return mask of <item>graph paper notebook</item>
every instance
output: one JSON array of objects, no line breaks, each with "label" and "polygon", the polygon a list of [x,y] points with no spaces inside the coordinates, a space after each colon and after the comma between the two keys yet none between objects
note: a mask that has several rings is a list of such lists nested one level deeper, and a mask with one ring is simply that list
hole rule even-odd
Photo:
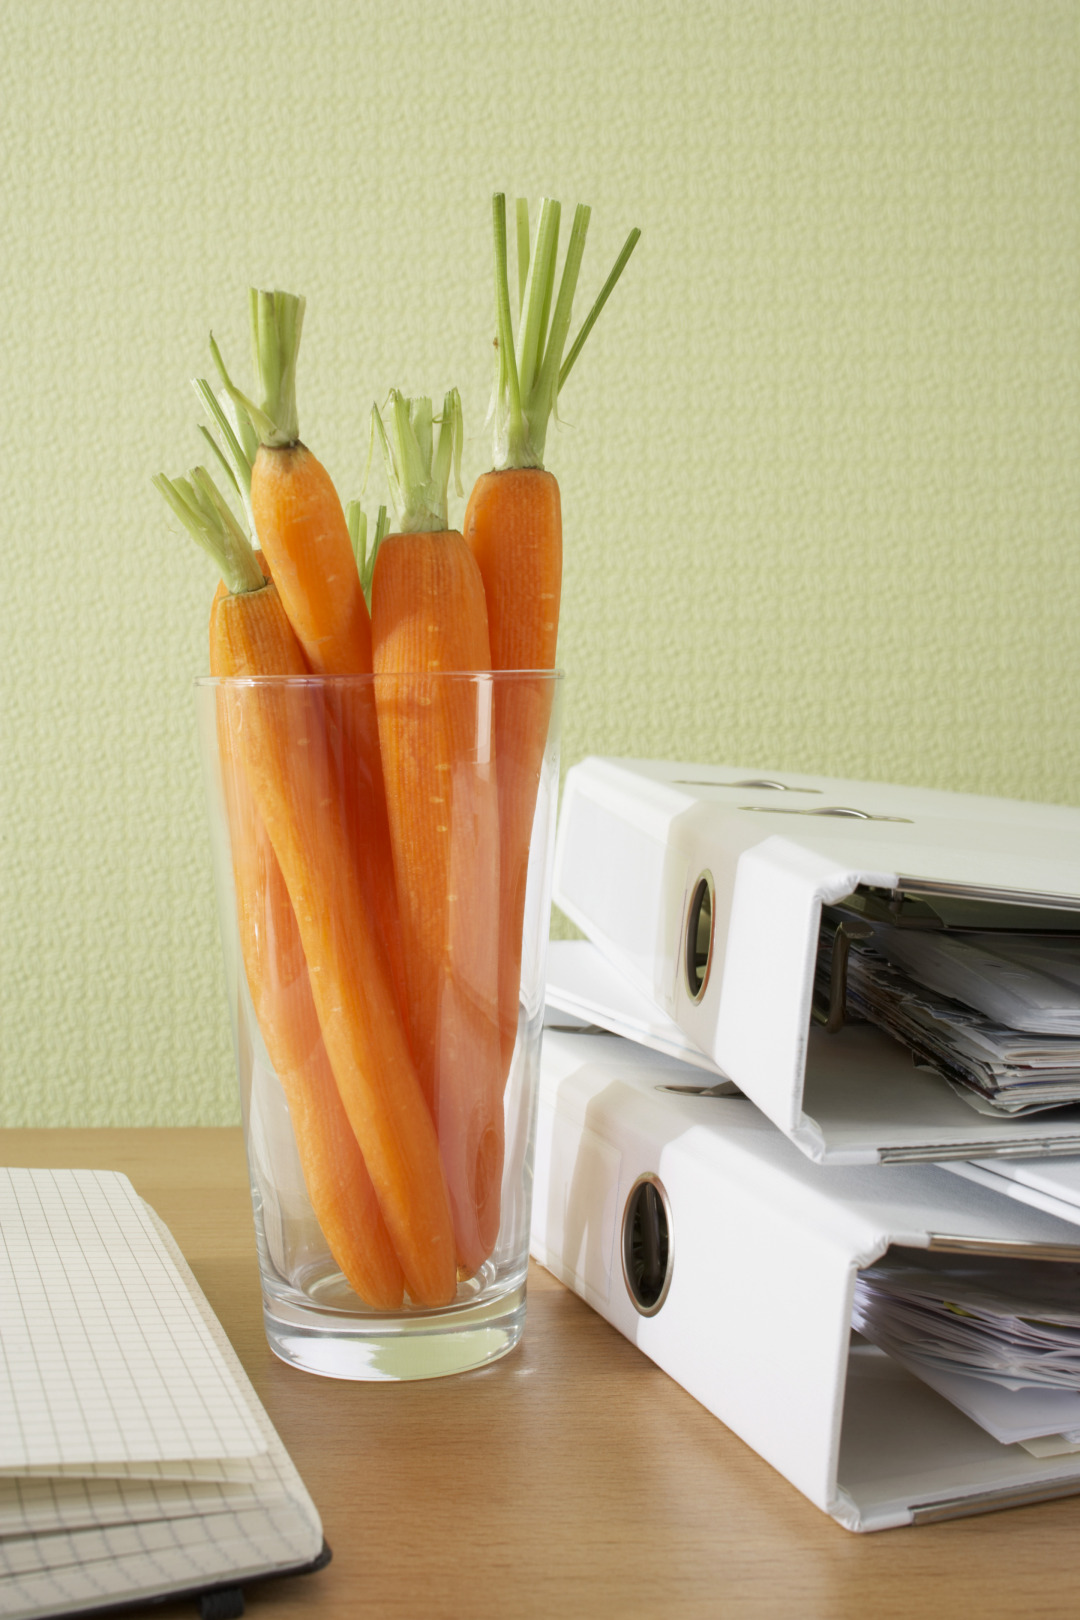
[{"label": "graph paper notebook", "polygon": [[241,1613],[243,1583],[317,1567],[328,1558],[317,1511],[209,1305],[166,1229],[121,1174],[87,1170],[0,1169],[0,1617],[86,1613],[125,1602],[212,1592],[216,1612]]}]

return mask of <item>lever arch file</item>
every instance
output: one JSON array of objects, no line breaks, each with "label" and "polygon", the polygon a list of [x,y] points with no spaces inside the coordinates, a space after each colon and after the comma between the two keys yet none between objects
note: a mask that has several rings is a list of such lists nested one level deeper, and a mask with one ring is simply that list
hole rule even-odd
[{"label": "lever arch file", "polygon": [[[846,963],[879,928],[940,930],[943,936],[992,935],[1080,942],[1080,811],[1070,808],[789,773],[764,775],[739,768],[588,758],[568,772],[557,836],[553,899],[639,995],[651,1002],[813,1159],[831,1164],[1080,1152],[1080,1105],[1009,1117],[978,1097],[969,1102],[934,1066],[877,1025],[847,1016]],[[829,948],[824,990],[819,956]]]},{"label": "lever arch file", "polygon": [[716,1078],[722,1072],[667,1015],[639,993],[587,940],[551,940],[547,949],[546,1006],[550,1021],[558,1011],[580,1024],[596,1026],[711,1073]]},{"label": "lever arch file", "polygon": [[542,1051],[531,1243],[533,1254],[825,1512],[850,1530],[873,1530],[972,1513],[1080,1492],[1080,1452],[1037,1457],[1018,1443],[1004,1443],[850,1328],[857,1278],[882,1258],[958,1256],[968,1270],[1018,1257],[1074,1268],[1080,1261],[1080,1233],[1067,1223],[922,1164],[870,1168],[814,1166],[744,1098],[708,1095],[710,1075],[614,1035],[564,1033],[548,1026]]},{"label": "lever arch file", "polygon": [[1067,1222],[1080,1226],[1080,1158],[1051,1158],[1029,1160],[995,1159],[950,1162],[941,1168],[1025,1204],[1052,1214]]}]

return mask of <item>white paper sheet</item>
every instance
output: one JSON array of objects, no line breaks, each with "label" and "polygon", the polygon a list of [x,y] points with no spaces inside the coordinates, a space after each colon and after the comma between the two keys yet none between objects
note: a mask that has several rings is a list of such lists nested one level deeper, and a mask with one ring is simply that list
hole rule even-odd
[{"label": "white paper sheet", "polygon": [[124,1176],[105,1171],[0,1170],[0,1617],[19,1620],[165,1596],[310,1565],[323,1547],[318,1513],[221,1328],[171,1237]]},{"label": "white paper sheet", "polygon": [[874,1344],[908,1368],[1003,1443],[1010,1444],[1047,1436],[1062,1436],[1068,1443],[1080,1438],[1080,1267],[1058,1262],[979,1259],[977,1263],[929,1253],[914,1263],[891,1256],[858,1274],[852,1325]]}]

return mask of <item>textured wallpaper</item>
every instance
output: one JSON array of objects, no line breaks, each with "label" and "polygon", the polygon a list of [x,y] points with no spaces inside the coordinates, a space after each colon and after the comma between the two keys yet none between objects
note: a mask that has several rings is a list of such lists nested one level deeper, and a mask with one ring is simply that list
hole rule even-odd
[{"label": "textured wallpaper", "polygon": [[567,556],[560,661],[567,673],[565,761],[596,751],[817,771],[1080,803],[1080,560],[1080,10],[1074,0],[539,0],[528,8],[501,0],[260,0],[37,0],[0,8],[3,257],[0,795],[0,1124],[226,1123],[238,1117],[190,690],[204,663],[213,568],[171,521],[149,480],[200,459],[189,377],[206,369],[209,328],[246,369],[246,286],[282,286],[308,295],[299,387],[302,430],[348,496],[357,490],[367,453],[367,411],[390,388],[464,396],[467,480],[485,468],[493,327],[488,217],[491,190],[594,205],[580,300],[592,297],[631,224],[644,235],[566,391],[547,459],[562,483]]}]

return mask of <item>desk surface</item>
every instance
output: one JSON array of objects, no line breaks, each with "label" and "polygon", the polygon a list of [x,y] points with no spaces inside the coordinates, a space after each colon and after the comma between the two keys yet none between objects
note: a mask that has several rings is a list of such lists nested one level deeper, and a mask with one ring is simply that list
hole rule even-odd
[{"label": "desk surface", "polygon": [[525,1340],[491,1368],[447,1380],[398,1385],[342,1383],[310,1377],[279,1362],[265,1344],[243,1149],[238,1129],[0,1131],[0,1164],[121,1169],[173,1231],[318,1505],[334,1561],[321,1573],[249,1589],[248,1612],[255,1619],[360,1615],[397,1620],[486,1620],[493,1617],[796,1616],[801,1620],[887,1620],[891,1617],[1056,1617],[1075,1613],[1080,1589],[1080,1498],[859,1538],[835,1526],[627,1341],[542,1269],[532,1266]]}]

